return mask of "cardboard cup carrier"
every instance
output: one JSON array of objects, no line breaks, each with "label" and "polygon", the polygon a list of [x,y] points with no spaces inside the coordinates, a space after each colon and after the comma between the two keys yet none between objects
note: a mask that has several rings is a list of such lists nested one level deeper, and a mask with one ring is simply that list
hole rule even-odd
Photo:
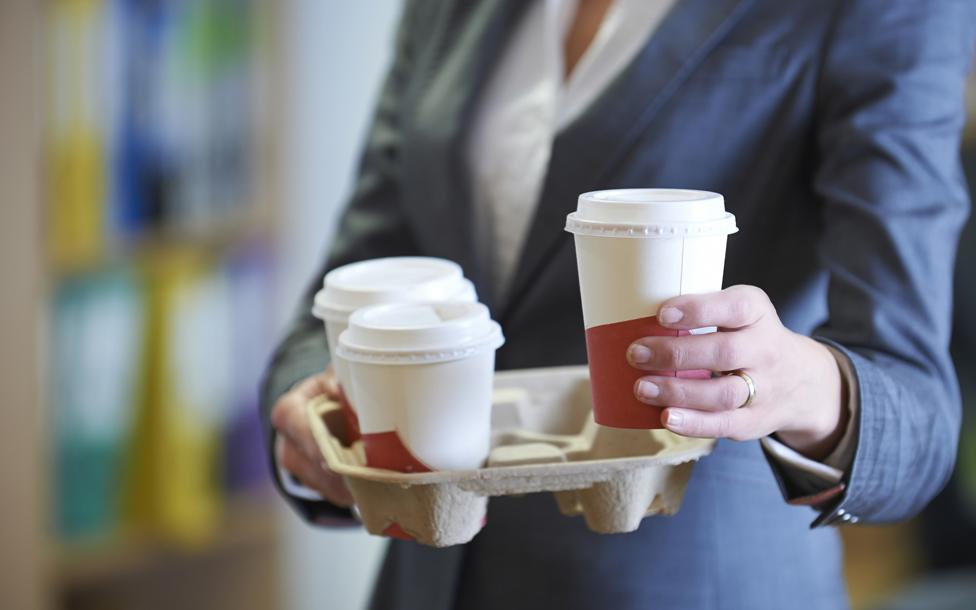
[{"label": "cardboard cup carrier", "polygon": [[[647,336],[680,336],[689,332],[666,329],[656,322],[656,313],[663,301],[679,295],[721,290],[727,236],[737,231],[734,216],[725,211],[723,196],[712,192],[674,189],[622,189],[585,193],[579,196],[577,210],[567,216],[566,231],[574,233],[595,418],[598,424],[619,428],[661,429],[660,410],[638,401],[633,392],[634,383],[647,373],[630,367],[626,359],[626,350],[634,340]],[[650,374],[708,379],[711,371],[657,371]],[[699,329],[690,333],[709,332],[715,329]]]},{"label": "cardboard cup carrier", "polygon": [[[374,421],[363,416],[363,439],[349,444],[342,441],[343,421],[339,404],[320,399],[307,406],[310,424],[327,466],[343,477],[354,498],[362,520],[369,533],[408,539],[438,547],[467,543],[484,527],[488,498],[551,491],[560,511],[567,516],[582,515],[590,529],[603,534],[636,531],[645,515],[673,515],[681,504],[694,462],[711,451],[715,441],[680,437],[666,430],[624,430],[597,425],[593,419],[589,376],[586,366],[576,366],[495,373],[490,415],[490,450],[484,465],[475,462],[483,452],[481,442],[468,434],[455,441],[450,454],[408,446],[418,440],[405,433],[403,443],[431,466],[454,465],[457,469],[403,472],[373,466],[364,447]],[[403,414],[397,405],[421,405],[422,386],[394,381],[395,389],[375,397],[390,404],[392,412]],[[435,419],[450,409],[432,396],[437,406],[425,415]],[[467,396],[457,396],[456,410],[470,408]],[[357,377],[353,362],[354,382],[380,381],[369,374]],[[407,376],[410,365],[389,365]],[[471,391],[484,392],[481,377]],[[460,417],[482,418],[480,409],[476,414],[462,413]],[[411,462],[397,462],[395,450],[390,467]],[[396,390],[412,393],[403,397],[391,395]],[[476,449],[462,447],[462,439]]]},{"label": "cardboard cup carrier", "polygon": [[472,302],[477,300],[473,284],[464,278],[461,267],[452,261],[427,257],[390,257],[369,260],[350,264],[334,269],[325,276],[322,289],[316,294],[312,310],[314,315],[324,321],[328,345],[341,391],[341,404],[350,440],[358,438],[359,424],[346,361],[337,351],[339,335],[347,328],[350,315],[359,308],[379,304],[405,302],[459,301]]}]

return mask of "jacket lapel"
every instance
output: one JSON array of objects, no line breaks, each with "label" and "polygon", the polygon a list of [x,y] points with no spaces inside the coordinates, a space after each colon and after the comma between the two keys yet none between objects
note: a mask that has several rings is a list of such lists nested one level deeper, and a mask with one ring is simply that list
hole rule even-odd
[{"label": "jacket lapel", "polygon": [[616,186],[607,183],[636,139],[652,120],[660,107],[708,52],[731,28],[752,0],[679,0],[641,52],[584,114],[560,133],[554,142],[541,197],[523,248],[508,302],[502,314],[503,319],[513,310],[563,239],[570,238],[563,231],[565,216],[576,207],[577,196],[583,192]]},{"label": "jacket lapel", "polygon": [[521,0],[494,0],[485,2],[453,2],[444,4],[446,12],[438,16],[439,25],[433,29],[432,41],[426,41],[432,50],[419,60],[422,77],[416,80],[416,89],[411,95],[413,120],[406,123],[404,166],[404,175],[409,177],[408,197],[415,198],[408,207],[414,215],[414,224],[426,252],[457,261],[477,286],[481,300],[490,303],[492,295],[486,264],[477,254],[478,237],[473,221],[469,175],[466,163],[465,143],[472,112],[509,37],[528,2]]}]

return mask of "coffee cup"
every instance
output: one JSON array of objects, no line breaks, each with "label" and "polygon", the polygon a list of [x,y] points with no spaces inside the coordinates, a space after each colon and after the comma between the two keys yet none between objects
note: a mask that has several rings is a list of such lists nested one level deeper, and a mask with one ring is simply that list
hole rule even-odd
[{"label": "coffee cup", "polygon": [[619,189],[584,193],[579,196],[577,210],[567,216],[566,230],[574,234],[595,419],[601,425],[620,428],[661,429],[660,409],[640,402],[634,395],[634,385],[639,378],[648,374],[708,379],[711,371],[640,371],[630,366],[626,357],[627,348],[634,340],[648,336],[676,336],[706,332],[713,330],[678,331],[662,327],[656,320],[656,312],[665,300],[679,295],[721,291],[727,236],[737,231],[734,215],[725,211],[723,195],[705,191],[674,189]]},{"label": "coffee cup", "polygon": [[348,327],[339,337],[337,354],[345,360],[356,404],[367,466],[406,472],[474,469],[480,467],[489,454],[491,409],[495,351],[504,341],[500,326],[490,319],[488,309],[480,303],[461,302],[443,303],[372,305],[358,310],[350,316]]},{"label": "coffee cup", "polygon": [[346,441],[351,442],[360,439],[359,425],[346,362],[337,352],[338,338],[347,327],[350,315],[359,308],[383,303],[453,301],[476,302],[477,296],[473,284],[463,277],[462,267],[452,261],[429,257],[387,257],[352,263],[334,269],[324,276],[323,288],[315,295],[312,313],[324,322],[327,341],[340,389],[340,403],[346,424]]}]

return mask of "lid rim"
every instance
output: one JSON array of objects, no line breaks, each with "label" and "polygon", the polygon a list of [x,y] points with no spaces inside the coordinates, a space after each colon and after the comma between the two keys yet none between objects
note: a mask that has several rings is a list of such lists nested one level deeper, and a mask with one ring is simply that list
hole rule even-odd
[{"label": "lid rim", "polygon": [[735,216],[729,212],[724,212],[723,216],[703,221],[650,223],[642,222],[623,222],[585,219],[580,217],[578,210],[567,214],[566,224],[564,230],[576,235],[586,235],[612,237],[653,238],[692,237],[722,235],[729,235],[737,232],[738,228],[735,224]]},{"label": "lid rim", "polygon": [[350,346],[347,341],[340,340],[336,350],[337,355],[350,361],[358,363],[396,365],[428,364],[458,360],[490,351],[496,350],[504,344],[504,339],[500,327],[495,322],[495,326],[488,335],[455,347],[446,348],[394,349],[370,348],[359,346]]},{"label": "lid rim", "polygon": [[[419,304],[386,304],[360,309],[351,316],[348,329],[338,337],[337,354],[355,362],[386,364],[419,364],[453,360],[500,347],[505,340],[500,323],[490,319],[487,307],[480,303],[434,303]],[[448,309],[439,310],[442,305]]]}]

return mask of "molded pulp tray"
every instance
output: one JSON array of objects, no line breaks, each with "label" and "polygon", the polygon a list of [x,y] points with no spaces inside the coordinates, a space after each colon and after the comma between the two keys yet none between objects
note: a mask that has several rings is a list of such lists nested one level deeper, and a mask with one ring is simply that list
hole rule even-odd
[{"label": "molded pulp tray", "polygon": [[441,547],[469,542],[483,527],[488,497],[552,491],[561,513],[569,516],[582,514],[590,530],[603,534],[636,531],[643,517],[657,514],[672,515],[679,509],[694,461],[711,452],[713,440],[684,438],[665,430],[628,430],[603,427],[594,423],[587,367],[574,366],[501,372],[496,374],[492,419],[492,450],[486,466],[477,470],[406,473],[367,467],[361,442],[345,447],[333,430],[342,417],[337,404],[323,399],[310,404],[308,413],[313,433],[329,468],[343,476],[356,502],[366,529],[373,534],[390,533],[393,526],[422,544]]}]

